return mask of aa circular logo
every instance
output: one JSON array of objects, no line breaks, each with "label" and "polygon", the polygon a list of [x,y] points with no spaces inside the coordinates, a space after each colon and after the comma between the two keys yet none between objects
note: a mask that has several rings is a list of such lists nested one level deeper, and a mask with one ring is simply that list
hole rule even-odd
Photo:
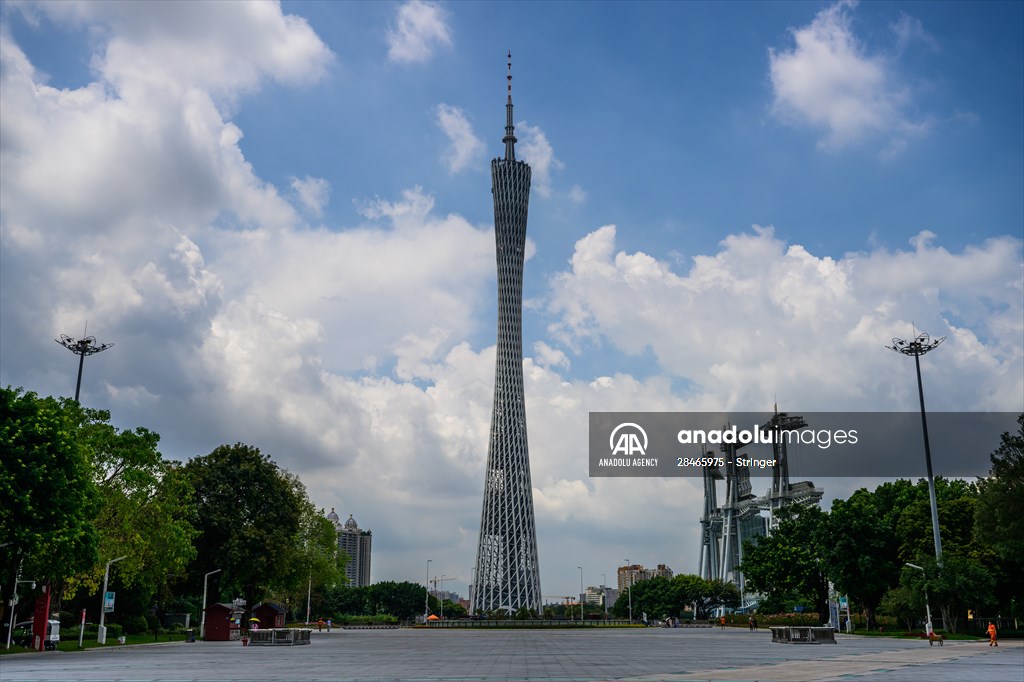
[{"label": "aa circular logo", "polygon": [[638,456],[645,456],[648,445],[648,437],[644,429],[636,423],[622,423],[612,430],[609,440],[609,445],[612,455]]}]

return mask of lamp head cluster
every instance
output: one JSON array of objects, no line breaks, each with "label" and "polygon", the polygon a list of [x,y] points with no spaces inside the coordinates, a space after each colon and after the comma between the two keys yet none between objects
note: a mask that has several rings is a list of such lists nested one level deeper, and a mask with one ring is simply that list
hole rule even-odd
[{"label": "lamp head cluster", "polygon": [[921,356],[932,350],[941,344],[947,337],[942,337],[933,340],[927,333],[920,333],[914,340],[910,341],[897,338],[892,338],[892,345],[885,347],[908,356]]},{"label": "lamp head cluster", "polygon": [[77,355],[86,356],[101,352],[108,349],[114,345],[113,343],[97,344],[95,337],[91,336],[86,337],[77,340],[65,334],[61,334],[59,339],[55,340],[60,344]]}]

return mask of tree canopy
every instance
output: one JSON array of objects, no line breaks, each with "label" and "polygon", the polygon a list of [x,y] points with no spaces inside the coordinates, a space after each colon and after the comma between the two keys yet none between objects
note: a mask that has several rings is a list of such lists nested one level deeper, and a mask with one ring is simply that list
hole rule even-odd
[{"label": "tree canopy", "polygon": [[99,534],[93,522],[101,506],[100,495],[92,479],[88,451],[76,434],[81,412],[76,402],[67,399],[41,398],[33,393],[7,387],[0,390],[0,482],[0,544],[7,544],[2,553],[6,585],[21,564],[25,573],[40,581],[60,582],[95,565],[98,559]]}]

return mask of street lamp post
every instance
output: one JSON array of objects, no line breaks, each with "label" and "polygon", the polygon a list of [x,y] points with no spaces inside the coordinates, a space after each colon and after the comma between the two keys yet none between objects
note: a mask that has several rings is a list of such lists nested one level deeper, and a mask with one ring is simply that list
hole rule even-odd
[{"label": "street lamp post", "polygon": [[18,585],[22,583],[32,583],[32,588],[35,588],[35,580],[20,580],[22,562],[19,562],[12,591],[12,596],[10,602],[10,619],[7,636],[6,649],[10,649],[15,618],[15,614],[16,606],[19,602],[18,595]]},{"label": "street lamp post", "polygon": [[311,611],[311,572],[308,577],[307,594],[307,607],[305,623],[306,625],[310,625]]},{"label": "street lamp post", "polygon": [[424,624],[426,625],[429,614],[429,603],[430,581],[430,565],[432,560],[428,559],[427,562],[427,575],[425,586],[426,590],[425,599]]},{"label": "street lamp post", "polygon": [[937,504],[930,450],[920,364],[920,357],[938,346],[944,341],[945,337],[932,341],[927,333],[920,333],[912,342],[897,338],[892,338],[892,346],[886,346],[891,350],[914,357],[919,395],[924,442],[928,486],[931,510],[933,537],[936,560],[941,564],[942,549],[937,509]]},{"label": "street lamp post", "polygon": [[631,588],[633,583],[633,572],[631,566],[630,559],[626,557],[626,568],[630,578],[629,585],[627,590],[628,594],[628,605],[629,621],[631,625],[633,621],[632,616]]},{"label": "street lamp post", "polygon": [[933,631],[932,621],[930,613],[926,576],[927,575],[924,568],[915,564],[907,562],[906,566],[922,571],[925,580],[925,584],[924,591],[925,589],[926,612],[926,631],[930,638]]},{"label": "street lamp post", "polygon": [[583,569],[581,565],[577,567],[580,571],[580,598],[581,616],[581,623],[583,620],[584,615],[583,610],[584,593],[583,588]]},{"label": "street lamp post", "polygon": [[[200,634],[200,640],[205,642],[206,599],[207,601],[207,583],[209,576],[220,572],[224,569],[217,569],[213,571],[207,572],[204,576],[204,583],[202,605],[202,612]],[[307,610],[307,625],[308,623],[308,608]]]},{"label": "street lamp post", "polygon": [[104,625],[105,617],[105,598],[107,591],[110,568],[112,564],[127,558],[126,556],[121,556],[107,562],[105,569],[103,588],[101,595],[101,602],[100,619],[98,629],[98,643],[105,644],[106,636],[106,629]]},{"label": "street lamp post", "polygon": [[605,619],[607,619],[607,600],[608,590],[607,585],[606,574],[602,574],[602,601],[604,608]]}]

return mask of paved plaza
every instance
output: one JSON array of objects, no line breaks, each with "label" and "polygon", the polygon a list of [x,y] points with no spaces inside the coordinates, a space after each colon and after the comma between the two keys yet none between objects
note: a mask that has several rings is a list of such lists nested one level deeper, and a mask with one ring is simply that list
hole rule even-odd
[{"label": "paved plaza", "polygon": [[837,680],[1021,682],[1024,678],[1024,642],[1007,641],[995,649],[982,642],[949,642],[943,647],[929,647],[926,642],[842,636],[836,645],[773,644],[767,630],[755,633],[740,629],[651,629],[570,631],[354,630],[314,631],[311,645],[290,647],[244,647],[239,643],[175,643],[79,651],[0,656],[1,682],[56,680],[180,681],[279,680],[396,680],[411,681],[456,680],[625,680],[635,682],[700,680],[801,682]]}]

